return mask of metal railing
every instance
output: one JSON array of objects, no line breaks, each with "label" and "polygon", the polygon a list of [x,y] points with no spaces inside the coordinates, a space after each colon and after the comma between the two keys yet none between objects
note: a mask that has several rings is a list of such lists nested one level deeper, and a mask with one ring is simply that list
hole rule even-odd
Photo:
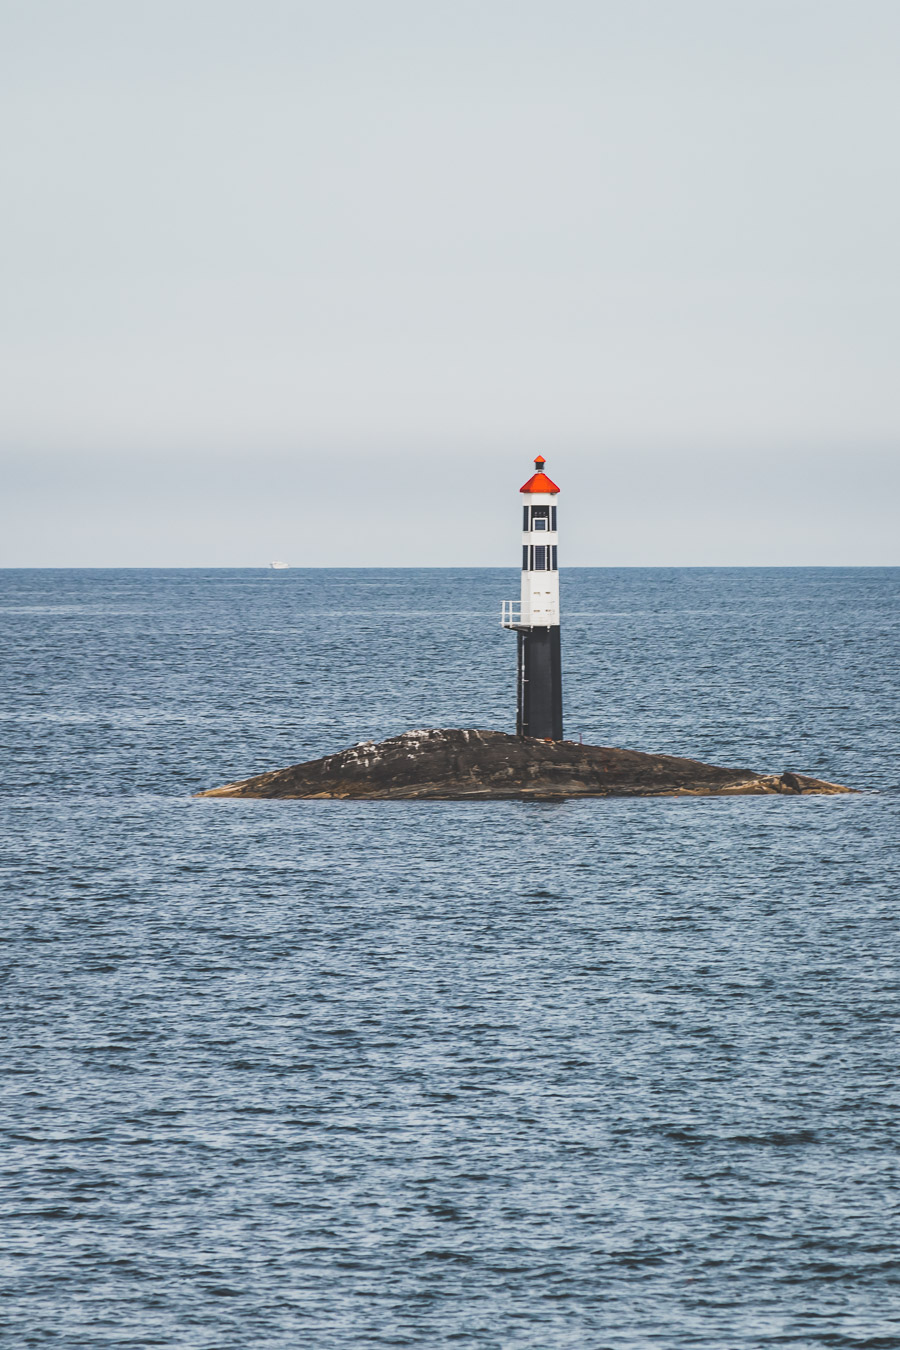
[{"label": "metal railing", "polygon": [[501,625],[505,628],[515,628],[520,627],[522,623],[521,600],[507,600],[502,602],[501,619]]}]

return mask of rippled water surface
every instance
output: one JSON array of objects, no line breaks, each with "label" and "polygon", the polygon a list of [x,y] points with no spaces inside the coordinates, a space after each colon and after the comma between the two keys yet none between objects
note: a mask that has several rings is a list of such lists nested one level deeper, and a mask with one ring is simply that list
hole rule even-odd
[{"label": "rippled water surface", "polygon": [[516,593],[517,573],[497,571],[0,572],[4,696],[2,738],[4,963],[0,1271],[4,1345],[249,1350],[399,1346],[651,1348],[898,1347],[898,945],[897,570],[578,570],[562,574],[567,735],[771,771],[796,769],[865,789],[853,797],[579,801],[566,804],[194,801],[197,789],[419,726],[513,727],[515,642],[496,625],[500,600]]}]

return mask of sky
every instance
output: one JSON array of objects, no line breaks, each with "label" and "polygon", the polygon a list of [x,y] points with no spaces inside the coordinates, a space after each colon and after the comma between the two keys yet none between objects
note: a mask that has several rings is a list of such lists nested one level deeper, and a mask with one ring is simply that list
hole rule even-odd
[{"label": "sky", "polygon": [[900,172],[900,5],[892,0],[216,0],[0,0],[0,140],[6,200],[0,218],[0,566],[255,566],[279,557],[297,566],[516,566],[520,486],[539,452],[561,488],[561,562],[582,565],[897,565],[900,474]]}]

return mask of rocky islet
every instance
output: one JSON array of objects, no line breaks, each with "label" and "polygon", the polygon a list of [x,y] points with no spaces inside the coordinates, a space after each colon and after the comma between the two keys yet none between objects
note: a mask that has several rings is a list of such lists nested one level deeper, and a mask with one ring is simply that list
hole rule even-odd
[{"label": "rocky islet", "polygon": [[541,740],[480,729],[427,729],[409,731],[379,743],[368,741],[315,760],[263,773],[196,794],[201,797],[296,799],[490,800],[503,799],[559,800],[578,797],[716,796],[840,794],[852,789],[792,771],[768,775],[751,769],[718,767],[690,759],[566,741]]}]

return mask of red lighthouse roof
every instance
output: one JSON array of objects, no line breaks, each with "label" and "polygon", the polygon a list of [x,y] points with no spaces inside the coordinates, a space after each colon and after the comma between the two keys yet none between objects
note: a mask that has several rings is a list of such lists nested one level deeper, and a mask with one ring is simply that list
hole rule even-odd
[{"label": "red lighthouse roof", "polygon": [[539,455],[535,460],[535,473],[520,489],[520,493],[549,493],[554,494],[559,493],[560,489],[543,471],[545,461],[544,457]]}]

